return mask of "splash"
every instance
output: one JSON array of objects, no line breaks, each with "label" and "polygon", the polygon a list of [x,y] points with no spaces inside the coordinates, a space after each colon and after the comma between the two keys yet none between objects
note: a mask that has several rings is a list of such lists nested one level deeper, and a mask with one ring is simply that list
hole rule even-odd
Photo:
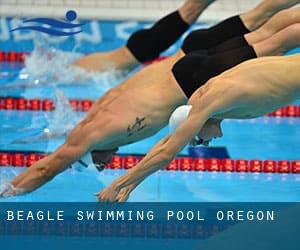
[{"label": "splash", "polygon": [[25,192],[25,190],[23,189],[14,187],[11,183],[7,182],[6,183],[0,184],[0,198],[6,198],[18,195],[24,194]]},{"label": "splash", "polygon": [[[41,129],[37,130],[34,135],[16,139],[11,144],[20,144],[35,143],[52,139],[58,139],[66,137],[69,133],[81,119],[83,117],[79,113],[74,111],[70,104],[68,100],[62,91],[55,89],[55,105],[56,109],[51,112],[45,112],[44,115],[46,125]],[[33,117],[32,123],[31,127],[36,127],[40,121],[35,121],[34,116]]]},{"label": "splash", "polygon": [[48,134],[48,138],[49,138],[49,134],[51,138],[56,137],[66,136],[75,126],[80,120],[81,118],[77,111],[76,113],[70,104],[67,98],[62,91],[61,91],[57,89],[55,91],[55,107],[56,107],[54,111],[45,114],[48,126],[44,129],[44,133]]},{"label": "splash", "polygon": [[29,84],[30,82],[35,85],[41,84],[45,84],[49,82],[56,82],[60,80],[65,80],[68,82],[72,80],[72,75],[64,73],[71,73],[64,70],[66,69],[68,70],[70,64],[71,64],[83,55],[73,52],[65,52],[58,50],[51,46],[46,38],[42,36],[37,36],[34,42],[34,49],[30,55],[25,58],[24,67],[20,73],[20,79],[27,80]]},{"label": "splash", "polygon": [[34,49],[31,54],[25,58],[24,67],[20,72],[17,78],[12,82],[10,82],[1,86],[2,89],[17,88],[28,88],[48,86],[52,86],[54,87],[64,85],[80,85],[93,84],[101,88],[105,92],[114,87],[128,75],[128,72],[114,69],[113,67],[105,72],[88,72],[78,67],[72,66],[74,62],[84,55],[76,52],[75,49],[71,52],[61,51],[50,44],[46,37],[42,36],[38,36],[34,42]]},{"label": "splash", "polygon": [[6,169],[2,169],[0,179],[0,198],[6,198],[12,196],[23,194],[25,190],[19,188],[15,188],[11,183],[10,180],[14,178],[20,174],[20,170],[19,169],[11,168],[4,168]]}]

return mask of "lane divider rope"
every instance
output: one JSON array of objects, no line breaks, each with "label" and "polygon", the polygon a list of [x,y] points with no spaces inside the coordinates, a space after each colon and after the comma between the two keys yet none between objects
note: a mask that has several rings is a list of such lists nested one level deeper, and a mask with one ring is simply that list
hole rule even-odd
[{"label": "lane divider rope", "polygon": [[[0,51],[0,62],[17,63],[24,63],[26,56],[28,56],[32,53],[28,52],[24,52],[8,51]],[[167,56],[162,56],[154,60],[152,60],[148,62],[144,63],[145,66],[165,59],[169,57]]]},{"label": "lane divider rope", "polygon": [[[241,159],[219,159],[213,158],[209,159],[185,157],[177,157],[164,170],[169,171],[188,171],[201,172],[205,171],[212,172],[231,172],[248,173],[246,172],[255,173],[267,173],[290,174],[300,174],[300,160],[288,161],[290,160],[281,160],[277,161],[273,160],[261,160],[255,159],[251,160]],[[47,155],[47,153],[37,152],[0,152],[0,168],[7,167],[29,167],[34,163]],[[142,155],[115,155],[112,159],[110,163],[106,165],[106,169],[129,169],[134,167],[144,156]]]},{"label": "lane divider rope", "polygon": [[25,59],[25,57],[29,55],[31,53],[27,52],[22,52],[10,51],[8,52],[4,51],[0,51],[0,62],[20,63],[23,63]]},{"label": "lane divider rope", "polygon": [[[49,99],[41,99],[37,98],[33,99],[18,98],[14,97],[0,97],[0,110],[6,110],[29,111],[53,111],[55,108],[55,104],[53,100]],[[300,117],[300,105],[289,105],[267,115],[265,116],[274,117]],[[93,104],[95,100],[85,99],[70,99],[69,102],[75,111],[85,112],[89,111]]]}]

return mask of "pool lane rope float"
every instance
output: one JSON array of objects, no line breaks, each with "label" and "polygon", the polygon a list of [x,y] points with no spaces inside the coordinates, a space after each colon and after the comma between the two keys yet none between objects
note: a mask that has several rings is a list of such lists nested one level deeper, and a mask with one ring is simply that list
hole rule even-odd
[{"label": "pool lane rope float", "polygon": [[0,51],[0,62],[18,63],[24,63],[26,56],[27,56],[31,54],[28,52],[21,52],[11,51],[7,52],[3,51]]},{"label": "pool lane rope float", "polygon": [[[49,99],[42,99],[38,98],[30,99],[14,97],[0,97],[0,110],[5,110],[28,111],[53,111],[55,108],[55,104],[53,100]],[[300,105],[290,105],[279,109],[267,115],[267,116],[272,117],[300,117]],[[70,99],[69,102],[75,111],[84,112],[89,111],[93,104],[95,100],[85,99]]]},{"label": "pool lane rope float", "polygon": [[[211,172],[229,172],[248,173],[246,172],[255,173],[267,173],[290,174],[300,174],[300,160],[288,161],[290,160],[281,160],[277,161],[273,160],[261,160],[255,159],[251,160],[241,159],[222,159],[224,160],[213,158],[209,159],[185,157],[178,157],[171,162],[164,170],[169,171],[187,171],[202,172],[206,171]],[[0,168],[9,167],[29,167],[33,164],[47,155],[47,153],[37,152],[14,152],[4,151],[0,153]],[[115,155],[112,159],[110,163],[106,165],[105,169],[112,169],[116,170],[133,168],[137,163],[143,159],[144,155]]]},{"label": "pool lane rope float", "polygon": [[[25,59],[25,58],[31,54],[30,52],[25,52],[7,51],[0,51],[0,62],[17,63],[24,63]],[[162,56],[154,60],[144,63],[145,66],[151,64],[165,59],[169,57],[166,56]]]}]

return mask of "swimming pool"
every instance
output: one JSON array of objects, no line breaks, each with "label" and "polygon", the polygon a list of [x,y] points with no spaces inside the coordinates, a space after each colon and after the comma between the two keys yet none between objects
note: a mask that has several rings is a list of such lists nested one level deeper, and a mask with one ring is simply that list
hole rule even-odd
[{"label": "swimming pool", "polygon": [[[207,201],[211,202],[222,201],[236,202],[241,201],[299,201],[300,189],[300,176],[296,174],[216,172],[174,171],[160,171],[145,181],[130,197],[130,201],[155,201],[198,202]],[[263,160],[286,160],[290,161],[299,160],[300,152],[300,133],[299,129],[300,119],[295,117],[286,118],[282,117],[265,117],[246,121],[235,121],[231,120],[223,122],[224,137],[213,142],[212,146],[226,146],[232,159]],[[36,152],[50,152],[63,142],[63,137],[47,140],[39,140],[25,143],[21,140],[28,137],[34,138],[55,121],[58,130],[65,127],[65,120],[71,117],[70,126],[74,125],[85,113],[68,111],[68,115],[56,112],[8,110],[0,109],[0,151],[17,152],[31,151]],[[0,201],[31,201],[35,202],[42,201],[95,201],[94,193],[102,189],[125,171],[108,169],[100,173],[95,170],[80,172],[71,169],[58,176],[50,183],[34,193],[25,196],[6,199]],[[0,88],[0,97],[24,97],[28,99],[36,98],[43,99],[55,97],[55,89],[62,91],[67,99],[95,99],[101,96],[105,91],[98,84],[78,85],[67,84],[55,87],[51,85],[33,88],[29,90],[24,87],[20,88]],[[168,132],[167,127],[153,137],[137,143],[122,147],[119,152],[123,154],[146,154],[154,144]],[[0,84],[5,87],[10,82],[14,84],[14,76],[20,69],[22,65],[1,63],[2,78]],[[5,182],[24,170],[24,168],[7,166],[0,168],[1,183]],[[188,150],[184,149],[181,155],[188,155]],[[114,80],[112,87],[123,79]],[[102,49],[110,49],[110,46]]]}]

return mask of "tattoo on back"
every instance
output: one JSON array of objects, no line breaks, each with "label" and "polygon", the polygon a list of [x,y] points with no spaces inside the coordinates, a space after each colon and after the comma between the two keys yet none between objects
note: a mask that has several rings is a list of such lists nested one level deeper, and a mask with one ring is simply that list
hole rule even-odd
[{"label": "tattoo on back", "polygon": [[136,117],[136,120],[134,124],[133,125],[129,125],[127,129],[127,132],[128,136],[131,136],[136,133],[140,131],[146,127],[145,121],[146,119],[146,117],[141,117],[143,118]]}]

